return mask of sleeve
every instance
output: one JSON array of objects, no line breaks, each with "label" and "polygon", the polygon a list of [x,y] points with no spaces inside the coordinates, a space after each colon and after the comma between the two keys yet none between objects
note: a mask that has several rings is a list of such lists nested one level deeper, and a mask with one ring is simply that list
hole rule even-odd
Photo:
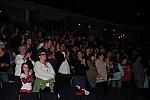
[{"label": "sleeve", "polygon": [[50,71],[50,75],[53,79],[55,75],[55,72],[51,64],[49,63],[47,63],[48,68],[49,67]]},{"label": "sleeve", "polygon": [[17,65],[21,65],[25,62],[21,57],[17,55],[15,59],[16,66]]}]

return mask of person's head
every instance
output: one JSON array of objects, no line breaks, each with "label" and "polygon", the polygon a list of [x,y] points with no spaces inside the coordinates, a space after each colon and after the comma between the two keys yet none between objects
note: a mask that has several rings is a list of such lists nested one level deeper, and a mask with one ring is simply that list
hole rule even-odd
[{"label": "person's head", "polygon": [[109,60],[109,65],[112,66],[113,64],[113,58],[112,56]]},{"label": "person's head", "polygon": [[94,61],[95,59],[94,55],[92,54],[90,54],[89,57],[90,60]]},{"label": "person's head", "polygon": [[45,38],[44,41],[44,47],[45,49],[49,49],[52,45],[52,40],[49,38]]},{"label": "person's head", "polygon": [[21,73],[28,73],[30,69],[28,64],[27,63],[23,63],[21,67]]},{"label": "person's head", "polygon": [[60,47],[60,43],[58,42],[57,41],[56,46],[57,51],[59,51]]},{"label": "person's head", "polygon": [[73,46],[72,49],[72,51],[76,52],[77,51],[77,47],[75,46]]},{"label": "person's head", "polygon": [[19,33],[19,28],[16,28],[15,33]]},{"label": "person's head", "polygon": [[39,61],[44,62],[42,61],[46,61],[46,52],[44,50],[40,50],[39,49],[38,54]]},{"label": "person's head", "polygon": [[94,52],[93,47],[90,47],[90,53],[93,53]]},{"label": "person's head", "polygon": [[0,42],[0,57],[2,57],[5,53],[6,49],[5,48],[5,44],[2,42]]},{"label": "person's head", "polygon": [[81,51],[77,51],[77,55],[79,61],[80,60],[82,59],[82,55],[83,56]]},{"label": "person's head", "polygon": [[103,47],[102,49],[101,47],[100,52],[105,54],[106,51]]},{"label": "person's head", "polygon": [[50,49],[51,51],[55,52],[55,48],[56,49],[54,45],[52,45]]},{"label": "person's head", "polygon": [[63,43],[60,43],[60,51],[65,51],[65,43],[61,42]]},{"label": "person's head", "polygon": [[98,56],[99,60],[104,61],[104,54],[103,53],[99,53]]},{"label": "person's head", "polygon": [[27,50],[26,46],[24,45],[20,45],[22,46],[19,46],[18,50],[21,55],[25,55]]},{"label": "person's head", "polygon": [[38,33],[38,37],[41,38],[43,34],[43,32],[39,31]]},{"label": "person's head", "polygon": [[31,38],[27,38],[26,43],[26,45],[30,45],[31,47],[32,43],[32,39]]},{"label": "person's head", "polygon": [[110,62],[111,62],[113,66],[117,66],[118,65],[118,61],[117,57],[112,57],[110,58]]},{"label": "person's head", "polygon": [[86,55],[89,56],[91,52],[91,50],[92,49],[88,48],[86,50]]},{"label": "person's head", "polygon": [[109,52],[108,51],[106,55],[108,58],[112,57],[112,52],[110,51]]},{"label": "person's head", "polygon": [[120,64],[124,65],[127,64],[128,60],[126,56],[124,56],[120,58]]}]

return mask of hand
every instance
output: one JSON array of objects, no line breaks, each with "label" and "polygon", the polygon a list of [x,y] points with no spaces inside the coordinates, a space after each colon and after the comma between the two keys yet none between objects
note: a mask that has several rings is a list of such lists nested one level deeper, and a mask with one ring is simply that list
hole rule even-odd
[{"label": "hand", "polygon": [[30,69],[29,74],[30,75],[32,75],[32,71],[33,73],[32,69]]},{"label": "hand", "polygon": [[27,52],[27,57],[29,57],[30,58],[32,54],[30,51],[28,54]]},{"label": "hand", "polygon": [[66,59],[69,59],[70,52],[67,52],[66,57]]},{"label": "hand", "polygon": [[82,59],[81,61],[82,62],[80,63],[85,65],[85,59]]},{"label": "hand", "polygon": [[0,67],[7,67],[9,65],[6,63],[2,63],[1,62]]},{"label": "hand", "polygon": [[30,61],[32,61],[31,56],[32,53],[27,53],[25,59],[29,58]]}]

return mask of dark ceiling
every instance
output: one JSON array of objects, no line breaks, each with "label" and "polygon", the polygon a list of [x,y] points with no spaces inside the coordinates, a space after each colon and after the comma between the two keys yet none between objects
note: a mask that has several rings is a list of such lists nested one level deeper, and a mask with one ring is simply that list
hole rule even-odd
[{"label": "dark ceiling", "polygon": [[30,1],[36,3],[52,7],[59,9],[68,11],[79,14],[84,15],[95,18],[99,19],[116,23],[121,24],[131,25],[142,26],[150,26],[150,19],[149,10],[150,8],[149,3],[143,0],[27,0],[25,1]]}]

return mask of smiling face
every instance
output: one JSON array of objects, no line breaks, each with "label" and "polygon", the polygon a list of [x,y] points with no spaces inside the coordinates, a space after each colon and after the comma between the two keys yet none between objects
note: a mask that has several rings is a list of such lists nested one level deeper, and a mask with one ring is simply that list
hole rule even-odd
[{"label": "smiling face", "polygon": [[63,51],[65,51],[65,44],[61,44],[60,46],[60,50]]},{"label": "smiling face", "polygon": [[46,61],[46,53],[45,52],[41,52],[39,55],[40,62],[41,61]]},{"label": "smiling face", "polygon": [[27,45],[31,45],[32,44],[32,40],[31,39],[27,39],[26,43]]},{"label": "smiling face", "polygon": [[19,51],[21,55],[25,55],[26,54],[26,50],[27,50],[25,46],[20,46],[19,49]]},{"label": "smiling face", "polygon": [[22,70],[25,72],[23,73],[28,73],[29,71],[29,66],[26,64],[25,63],[22,67]]},{"label": "smiling face", "polygon": [[52,45],[52,41],[50,39],[49,41],[45,43],[46,48],[50,48]]}]

